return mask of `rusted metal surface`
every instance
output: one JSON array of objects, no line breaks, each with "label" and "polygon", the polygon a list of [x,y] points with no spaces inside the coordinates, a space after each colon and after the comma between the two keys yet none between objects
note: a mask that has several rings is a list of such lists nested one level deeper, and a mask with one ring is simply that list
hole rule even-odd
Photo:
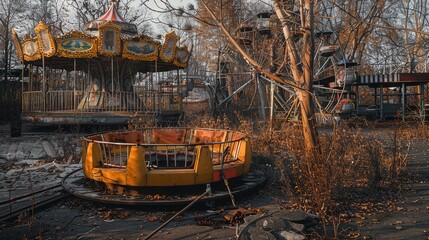
[{"label": "rusted metal surface", "polygon": [[[106,193],[106,186],[101,186],[95,187],[88,182],[84,177],[82,172],[78,170],[71,173],[64,178],[62,184],[65,190],[71,194],[77,197],[92,201],[113,204],[151,206],[181,206],[186,205],[193,201],[197,195],[201,193],[205,189],[205,185],[181,187],[159,187],[153,188],[147,187],[138,189],[132,188],[136,191],[141,191],[138,195],[134,196],[127,194],[122,194]],[[255,170],[238,178],[230,179],[229,184],[231,188],[231,192],[236,196],[242,196],[246,193],[256,190],[266,181],[267,176],[263,171]],[[201,203],[207,203],[229,199],[230,197],[223,183],[211,184],[212,194],[201,199]]]}]

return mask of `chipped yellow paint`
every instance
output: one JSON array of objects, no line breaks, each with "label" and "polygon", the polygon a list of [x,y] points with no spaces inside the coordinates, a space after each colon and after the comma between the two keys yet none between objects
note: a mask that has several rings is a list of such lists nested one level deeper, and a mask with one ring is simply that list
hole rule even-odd
[{"label": "chipped yellow paint", "polygon": [[93,172],[93,168],[100,167],[101,163],[101,155],[99,147],[99,144],[97,143],[90,142],[88,145],[84,161],[82,161],[83,167],[83,171],[86,177],[93,179],[92,178]]},{"label": "chipped yellow paint", "polygon": [[194,169],[196,173],[196,184],[202,184],[211,182],[213,179],[213,165],[208,146],[197,146],[197,160],[194,165]]},{"label": "chipped yellow paint", "polygon": [[246,139],[242,140],[240,144],[241,144],[240,149],[238,155],[238,160],[243,163],[244,169],[243,169],[245,173],[249,172],[250,168],[251,161],[251,157],[250,142],[248,138],[244,138]]},{"label": "chipped yellow paint", "polygon": [[110,183],[120,185],[125,185],[127,184],[126,169],[120,168],[99,168],[101,171],[101,175],[100,177],[102,182],[106,183]]},{"label": "chipped yellow paint", "polygon": [[127,163],[126,173],[127,185],[132,186],[143,186],[147,184],[146,176],[147,170],[146,164],[143,147],[141,146],[132,146],[130,152]]}]

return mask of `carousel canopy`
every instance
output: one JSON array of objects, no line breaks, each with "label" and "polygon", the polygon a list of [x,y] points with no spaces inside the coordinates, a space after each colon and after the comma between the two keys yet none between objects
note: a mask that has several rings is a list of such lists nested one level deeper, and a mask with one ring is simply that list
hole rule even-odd
[{"label": "carousel canopy", "polygon": [[134,35],[137,34],[137,29],[136,25],[127,22],[118,12],[116,7],[113,1],[110,7],[106,13],[97,19],[87,23],[84,26],[84,30],[87,31],[98,31],[98,27],[104,23],[108,22],[112,22],[120,26],[121,26],[121,33],[130,35]]},{"label": "carousel canopy", "polygon": [[[113,3],[108,11],[101,17],[89,23],[85,28],[88,30],[97,30],[99,34],[89,34],[85,32],[74,30],[59,36],[52,36],[49,26],[42,22],[37,25],[35,29],[36,37],[27,37],[21,40],[13,29],[12,32],[12,37],[19,59],[23,62],[41,66],[44,59],[45,66],[57,69],[57,68],[70,69],[73,65],[74,59],[86,59],[106,61],[114,57],[116,61],[121,62],[127,60],[141,66],[140,72],[159,71],[168,71],[187,67],[190,54],[186,46],[179,47],[177,44],[179,39],[177,35],[173,32],[166,34],[163,43],[159,42],[148,36],[142,34],[138,35],[136,26],[125,21],[118,13]],[[130,33],[134,33],[134,35],[122,34],[125,32]]]}]

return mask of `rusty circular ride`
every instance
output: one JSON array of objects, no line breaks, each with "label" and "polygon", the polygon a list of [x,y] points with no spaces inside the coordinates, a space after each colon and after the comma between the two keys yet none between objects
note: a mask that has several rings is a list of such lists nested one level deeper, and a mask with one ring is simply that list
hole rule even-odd
[{"label": "rusty circular ride", "polygon": [[212,194],[203,198],[202,201],[213,201],[234,195],[247,192],[260,186],[266,179],[265,173],[259,170],[250,171],[251,155],[249,140],[245,134],[236,131],[216,129],[196,128],[150,128],[140,130],[102,133],[85,137],[82,142],[82,170],[71,173],[63,181],[64,188],[70,193],[81,198],[107,203],[135,205],[169,205],[189,203],[206,189],[206,185],[210,183]]}]

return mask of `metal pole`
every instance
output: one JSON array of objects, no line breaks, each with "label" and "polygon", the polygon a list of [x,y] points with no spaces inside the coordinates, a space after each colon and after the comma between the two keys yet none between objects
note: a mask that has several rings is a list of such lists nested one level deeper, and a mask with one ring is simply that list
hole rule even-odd
[{"label": "metal pole", "polygon": [[183,111],[182,98],[182,88],[181,83],[180,72],[178,68],[177,71],[178,85],[178,89],[179,97],[178,95],[179,101],[179,109],[181,113]]},{"label": "metal pole", "polygon": [[77,68],[76,65],[76,59],[74,59],[74,72],[73,89],[73,107],[75,113],[76,109],[76,104],[77,98],[76,94],[77,96],[76,89],[76,80],[77,76],[76,69]]},{"label": "metal pole", "polygon": [[30,77],[29,84],[29,91],[32,91],[33,87],[32,84],[33,86],[33,76],[34,78],[33,70],[33,66],[34,65],[30,64],[30,70],[29,68],[30,73],[29,71],[30,76],[28,77]]},{"label": "metal pole", "polygon": [[22,83],[21,86],[21,113],[23,112],[24,106],[24,73],[25,69],[24,60],[22,63],[22,75],[21,79]]},{"label": "metal pole", "polygon": [[206,195],[211,194],[211,189],[210,184],[207,184],[206,187],[206,191],[202,194],[199,196],[184,208],[178,212],[172,217],[165,222],[159,227],[149,234],[144,240],[147,240],[154,236],[155,234],[163,228],[169,223],[188,209],[196,203],[203,197]]},{"label": "metal pole", "polygon": [[114,64],[113,55],[111,58],[111,77],[112,87],[111,92],[113,97],[114,85]]},{"label": "metal pole", "polygon": [[42,81],[43,81],[42,85],[42,89],[43,93],[42,91],[43,101],[43,112],[46,112],[46,87],[45,83],[46,85],[45,72],[45,66],[44,55],[42,52]]},{"label": "metal pole", "polygon": [[[113,55],[111,58],[111,94],[110,98],[115,100],[112,101],[116,102],[116,98],[114,96],[114,64]],[[109,107],[111,108],[108,110],[113,110],[113,107],[114,109],[116,104],[112,104],[114,105]]]}]

